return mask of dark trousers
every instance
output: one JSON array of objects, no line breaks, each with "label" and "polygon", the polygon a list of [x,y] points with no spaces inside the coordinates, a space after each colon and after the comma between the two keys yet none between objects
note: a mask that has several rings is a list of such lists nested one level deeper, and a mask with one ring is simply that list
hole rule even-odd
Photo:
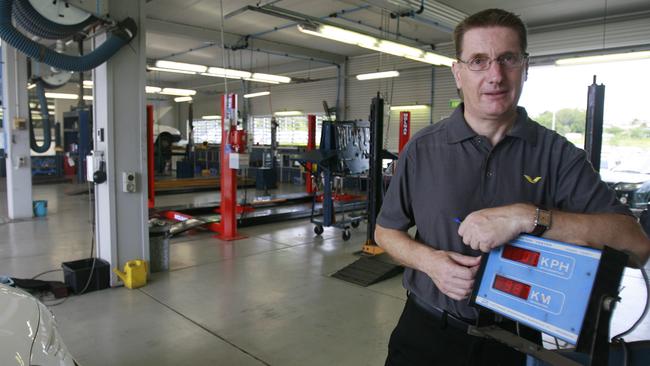
[{"label": "dark trousers", "polygon": [[[526,355],[496,341],[467,334],[467,330],[443,321],[437,316],[422,307],[409,297],[399,321],[390,338],[388,355],[385,366],[404,366],[461,365],[472,366],[477,365],[498,366],[525,365]],[[541,345],[541,334],[520,325],[520,335]],[[508,322],[503,327],[511,331],[516,327],[515,322]]]}]

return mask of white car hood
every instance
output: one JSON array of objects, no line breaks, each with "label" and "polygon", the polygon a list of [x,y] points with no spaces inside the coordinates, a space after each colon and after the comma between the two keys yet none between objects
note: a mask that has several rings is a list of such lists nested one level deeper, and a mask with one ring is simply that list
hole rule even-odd
[{"label": "white car hood", "polygon": [[650,180],[650,175],[641,173],[623,172],[611,171],[607,170],[603,170],[601,173],[601,179],[606,182],[611,183],[642,183]]},{"label": "white car hood", "polygon": [[54,318],[48,308],[31,295],[21,290],[0,284],[0,366],[26,366],[30,365],[51,366],[74,366],[75,362],[61,338],[57,330]]},{"label": "white car hood", "polygon": [[38,305],[35,299],[30,295],[22,291],[7,286],[1,285],[0,291],[0,365],[17,365],[21,366],[30,365],[30,360],[31,348],[38,329],[40,313]]}]

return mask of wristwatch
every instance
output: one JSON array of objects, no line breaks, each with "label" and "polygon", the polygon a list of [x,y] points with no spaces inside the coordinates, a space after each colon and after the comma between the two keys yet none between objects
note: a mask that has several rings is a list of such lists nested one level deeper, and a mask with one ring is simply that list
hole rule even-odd
[{"label": "wristwatch", "polygon": [[538,206],[535,213],[534,228],[530,234],[536,236],[542,236],[545,231],[551,227],[552,220],[552,216],[551,211],[540,209]]}]

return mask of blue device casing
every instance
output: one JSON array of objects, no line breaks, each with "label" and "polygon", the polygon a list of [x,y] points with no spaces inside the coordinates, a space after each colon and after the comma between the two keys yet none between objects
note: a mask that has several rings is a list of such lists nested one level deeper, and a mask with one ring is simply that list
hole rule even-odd
[{"label": "blue device casing", "polygon": [[[503,257],[505,245],[491,251],[482,266],[477,279],[478,286],[474,291],[471,302],[489,309],[504,316],[561,339],[572,344],[577,344],[588,306],[602,254],[600,250],[527,235],[521,235],[510,243],[512,247],[524,249],[538,254],[536,266]],[[502,290],[495,288],[495,281],[498,275],[502,279],[515,281],[526,290],[527,295],[525,299]]]}]

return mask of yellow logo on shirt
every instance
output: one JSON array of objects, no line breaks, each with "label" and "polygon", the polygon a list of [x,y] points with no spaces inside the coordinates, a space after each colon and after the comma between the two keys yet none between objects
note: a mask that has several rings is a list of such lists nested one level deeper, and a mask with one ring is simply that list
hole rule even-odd
[{"label": "yellow logo on shirt", "polygon": [[534,184],[535,184],[540,181],[542,177],[540,176],[536,176],[538,177],[532,178],[531,176],[524,174],[524,177],[529,183]]}]

